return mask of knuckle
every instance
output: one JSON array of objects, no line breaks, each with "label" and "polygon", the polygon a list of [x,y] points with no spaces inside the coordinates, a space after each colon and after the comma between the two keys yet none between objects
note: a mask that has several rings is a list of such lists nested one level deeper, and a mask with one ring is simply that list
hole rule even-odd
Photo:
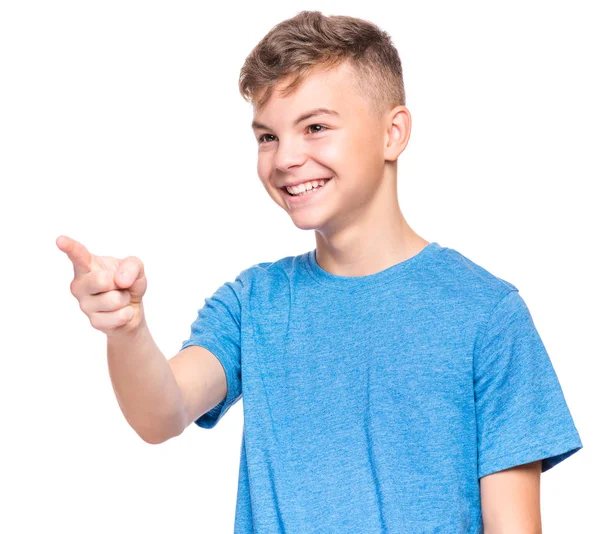
[{"label": "knuckle", "polygon": [[128,322],[131,318],[133,314],[132,314],[130,309],[129,306],[124,306],[120,311],[120,324],[124,324]]},{"label": "knuckle", "polygon": [[101,322],[98,317],[98,314],[90,314],[89,317],[90,322],[92,326],[93,327],[97,329],[101,328],[102,326]]},{"label": "knuckle", "polygon": [[70,291],[73,296],[77,298],[77,287],[78,289],[77,279],[73,279],[71,283],[70,284]]},{"label": "knuckle", "polygon": [[110,292],[111,304],[113,310],[119,310],[124,304],[124,300],[122,291],[119,290],[115,290]]},{"label": "knuckle", "polygon": [[128,256],[126,259],[127,264],[131,267],[135,269],[137,271],[143,271],[143,264],[140,258],[136,256]]},{"label": "knuckle", "polygon": [[90,288],[90,284],[91,280],[89,276],[84,276],[80,281],[78,285],[78,291],[80,296],[90,295],[92,292]]},{"label": "knuckle", "polygon": [[94,275],[92,282],[93,287],[95,292],[105,292],[108,287],[108,281],[107,276],[105,271],[100,271]]}]

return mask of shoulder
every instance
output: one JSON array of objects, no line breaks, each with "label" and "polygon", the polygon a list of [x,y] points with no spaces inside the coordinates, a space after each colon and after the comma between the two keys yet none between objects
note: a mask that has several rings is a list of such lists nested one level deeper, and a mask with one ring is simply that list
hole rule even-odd
[{"label": "shoulder", "polygon": [[245,288],[264,288],[283,283],[287,285],[293,279],[303,272],[305,258],[308,253],[304,253],[294,256],[286,256],[277,260],[259,262],[252,265],[241,271],[236,278]]},{"label": "shoulder", "polygon": [[[496,269],[485,266],[466,255],[451,247],[441,247],[438,254],[434,256],[435,262],[431,271],[427,273],[427,281],[431,286],[434,303],[442,308],[444,315],[450,317],[464,326],[472,324],[477,338],[486,330],[488,325],[495,318],[491,315],[494,310],[501,312],[505,308],[496,306],[503,302],[507,305],[517,305],[521,304],[516,285],[505,279]],[[505,310],[508,314],[511,310]]]},{"label": "shoulder", "polygon": [[489,290],[501,294],[518,289],[515,285],[503,278],[491,272],[491,270],[474,261],[454,248],[446,247],[442,247],[440,258],[447,271],[447,274],[453,274],[459,283],[473,287],[477,289]]},{"label": "shoulder", "polygon": [[485,307],[494,307],[504,296],[519,289],[515,285],[499,275],[492,269],[485,267],[453,248],[441,246],[440,252],[436,257],[437,261],[436,268],[437,278],[436,282],[446,291],[461,296],[465,299],[481,303]]}]

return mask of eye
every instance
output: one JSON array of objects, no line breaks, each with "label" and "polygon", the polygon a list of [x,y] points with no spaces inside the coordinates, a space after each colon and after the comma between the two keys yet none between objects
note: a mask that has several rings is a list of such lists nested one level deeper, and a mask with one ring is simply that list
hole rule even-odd
[{"label": "eye", "polygon": [[[322,129],[322,130],[319,131],[323,131],[328,128],[324,126],[319,124],[312,124],[307,127],[307,129],[313,128],[311,127],[316,126]],[[317,133],[319,133],[318,131]]]},{"label": "eye", "polygon": [[[258,139],[258,143],[261,144],[267,143],[267,142],[265,138],[268,137],[272,137],[270,138],[276,137],[271,134],[262,134]],[[318,127],[322,130],[320,130],[314,133],[319,133],[329,128],[319,124],[312,124],[307,127],[307,131],[314,127]]]},{"label": "eye", "polygon": [[267,141],[263,141],[263,138],[268,137],[274,137],[273,135],[269,134],[262,134],[258,139],[258,143],[261,144],[265,142]]}]

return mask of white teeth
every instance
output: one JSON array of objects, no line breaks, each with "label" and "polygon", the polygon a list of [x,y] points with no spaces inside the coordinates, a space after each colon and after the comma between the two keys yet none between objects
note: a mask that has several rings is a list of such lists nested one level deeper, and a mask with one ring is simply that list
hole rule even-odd
[{"label": "white teeth", "polygon": [[297,195],[317,188],[324,185],[328,180],[315,180],[300,184],[292,187],[286,186],[288,192],[293,195]]}]

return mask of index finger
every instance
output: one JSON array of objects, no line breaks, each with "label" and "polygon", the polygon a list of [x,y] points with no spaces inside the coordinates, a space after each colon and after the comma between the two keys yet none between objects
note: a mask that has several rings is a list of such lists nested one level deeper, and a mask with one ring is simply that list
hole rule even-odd
[{"label": "index finger", "polygon": [[60,250],[66,253],[73,264],[75,277],[86,273],[91,272],[92,262],[92,256],[83,244],[66,236],[59,236],[56,241],[56,243]]}]

